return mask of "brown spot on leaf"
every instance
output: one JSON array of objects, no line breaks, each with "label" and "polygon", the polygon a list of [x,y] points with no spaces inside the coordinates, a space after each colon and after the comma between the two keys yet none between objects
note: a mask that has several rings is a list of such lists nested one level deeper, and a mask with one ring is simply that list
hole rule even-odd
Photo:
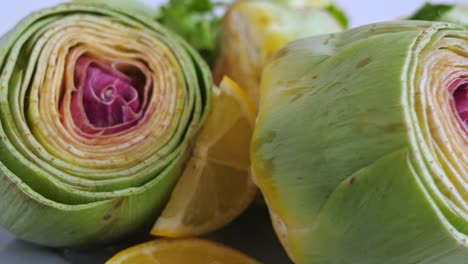
[{"label": "brown spot on leaf", "polygon": [[356,180],[356,176],[352,176],[350,180],[349,181],[349,185],[352,186],[354,184]]},{"label": "brown spot on leaf", "polygon": [[122,197],[116,201],[112,208],[115,209],[117,209],[122,206],[123,202],[128,198],[126,197]]},{"label": "brown spot on leaf", "polygon": [[17,183],[12,180],[4,174],[0,173],[0,181],[7,185],[6,189],[3,190],[6,192],[12,192],[17,193],[19,198],[23,200],[24,202],[40,208],[43,208],[47,205],[43,203],[36,200],[32,197],[26,192],[19,190],[20,188]]},{"label": "brown spot on leaf", "polygon": [[301,95],[303,94],[297,94],[291,98],[291,102],[295,102],[296,101],[303,96]]},{"label": "brown spot on leaf", "polygon": [[369,64],[372,60],[372,58],[370,57],[368,57],[364,59],[357,63],[356,66],[357,69],[361,69],[362,68]]},{"label": "brown spot on leaf", "polygon": [[385,126],[384,127],[384,131],[389,132],[396,132],[404,130],[405,128],[404,124],[400,123],[392,123],[394,124],[389,124]]},{"label": "brown spot on leaf", "polygon": [[334,34],[330,34],[328,38],[324,40],[325,41],[321,44],[326,45],[328,45],[330,41],[334,38],[335,38],[335,35]]},{"label": "brown spot on leaf", "polygon": [[264,144],[267,144],[272,143],[275,138],[276,138],[277,134],[275,131],[270,131],[266,133],[264,133],[266,134],[260,137],[256,140],[255,139],[254,145],[255,143],[256,147],[260,147]]},{"label": "brown spot on leaf", "polygon": [[108,221],[111,217],[113,215],[109,212],[105,214],[103,218],[104,221]]},{"label": "brown spot on leaf", "polygon": [[306,89],[303,87],[297,87],[295,88],[290,88],[284,91],[283,93],[291,98],[291,102],[294,102],[300,98],[306,93]]},{"label": "brown spot on leaf", "polygon": [[123,204],[123,202],[128,198],[126,197],[119,197],[121,198],[117,199],[109,210],[103,217],[102,219],[105,221],[107,221],[111,219],[113,215]]},{"label": "brown spot on leaf", "polygon": [[279,58],[283,57],[288,54],[289,50],[288,52],[288,49],[285,47],[281,49],[275,53],[274,57],[275,59],[279,59]]},{"label": "brown spot on leaf", "polygon": [[18,188],[17,183],[13,182],[14,181],[9,181],[8,187],[6,189],[7,193],[8,192],[12,190],[14,190]]}]

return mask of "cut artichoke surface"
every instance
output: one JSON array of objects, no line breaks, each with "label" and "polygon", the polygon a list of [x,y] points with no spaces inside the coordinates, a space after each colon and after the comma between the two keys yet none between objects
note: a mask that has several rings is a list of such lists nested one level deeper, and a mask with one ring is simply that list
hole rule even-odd
[{"label": "cut artichoke surface", "polygon": [[261,105],[251,151],[254,179],[260,188],[268,204],[277,234],[295,263],[451,263],[465,263],[468,258],[468,177],[468,128],[467,124],[468,72],[468,32],[453,24],[416,21],[400,21],[368,25],[340,33],[308,38],[288,45],[276,54],[266,68],[262,78],[261,91]]},{"label": "cut artichoke surface", "polygon": [[287,44],[295,40],[309,36],[343,31],[343,27],[335,17],[325,9],[319,8],[292,8],[297,4],[302,7],[319,3],[321,1],[310,1],[310,3],[301,3],[305,1],[278,1],[274,3],[267,1],[239,1],[230,6],[222,22],[222,31],[220,37],[220,53],[213,72],[215,81],[219,83],[225,74],[230,77],[245,89],[251,100],[255,103],[256,109],[259,101],[260,79],[263,68],[274,53]]},{"label": "cut artichoke surface", "polygon": [[212,83],[208,67],[188,44],[147,17],[116,7],[94,4],[88,1],[81,3],[66,3],[31,14],[0,40],[0,194],[0,224],[22,239],[49,246],[87,246],[114,240],[153,223],[169,196],[182,171],[195,136],[210,106]]}]

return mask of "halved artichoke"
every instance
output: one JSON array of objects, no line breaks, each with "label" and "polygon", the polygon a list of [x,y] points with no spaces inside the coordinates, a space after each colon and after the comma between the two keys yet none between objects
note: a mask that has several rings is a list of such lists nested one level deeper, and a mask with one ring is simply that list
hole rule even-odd
[{"label": "halved artichoke", "polygon": [[265,69],[261,86],[261,107],[251,149],[254,178],[265,197],[278,235],[293,260],[297,263],[325,263],[330,264],[365,263],[465,263],[468,258],[468,114],[468,32],[453,24],[416,21],[400,21],[368,25],[340,33],[304,39],[289,45],[277,53]]},{"label": "halved artichoke", "polygon": [[154,222],[178,179],[191,149],[192,142],[209,109],[212,85],[209,69],[200,57],[181,39],[144,15],[123,9],[121,4],[114,6],[84,2],[63,4],[31,14],[0,40],[0,194],[0,224],[20,238],[47,246],[88,246],[117,239]]}]

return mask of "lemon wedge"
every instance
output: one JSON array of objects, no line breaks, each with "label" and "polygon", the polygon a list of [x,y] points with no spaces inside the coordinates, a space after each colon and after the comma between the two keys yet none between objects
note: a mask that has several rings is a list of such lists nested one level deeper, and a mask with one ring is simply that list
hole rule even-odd
[{"label": "lemon wedge", "polygon": [[255,196],[257,190],[250,176],[250,163],[249,150],[255,119],[255,110],[244,91],[232,80],[225,77],[218,88],[215,88],[213,99],[212,109],[200,133],[194,148],[193,153],[165,208],[150,232],[154,235],[175,238],[202,235],[218,229],[229,223],[243,212],[249,205]]},{"label": "lemon wedge", "polygon": [[258,261],[236,250],[215,242],[199,239],[188,239],[178,240],[158,239],[131,247],[119,253],[106,262],[106,264],[188,264],[206,264],[210,263],[225,264],[261,264]]}]

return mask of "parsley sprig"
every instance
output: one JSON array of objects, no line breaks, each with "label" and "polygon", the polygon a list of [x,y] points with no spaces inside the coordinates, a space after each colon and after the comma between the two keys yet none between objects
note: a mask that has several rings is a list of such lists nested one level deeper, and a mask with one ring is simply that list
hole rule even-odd
[{"label": "parsley sprig", "polygon": [[221,26],[221,15],[224,13],[222,9],[228,6],[226,2],[206,0],[169,0],[166,5],[161,6],[157,20],[162,24],[180,35],[194,47],[212,67],[218,51],[217,45],[217,41]]}]

